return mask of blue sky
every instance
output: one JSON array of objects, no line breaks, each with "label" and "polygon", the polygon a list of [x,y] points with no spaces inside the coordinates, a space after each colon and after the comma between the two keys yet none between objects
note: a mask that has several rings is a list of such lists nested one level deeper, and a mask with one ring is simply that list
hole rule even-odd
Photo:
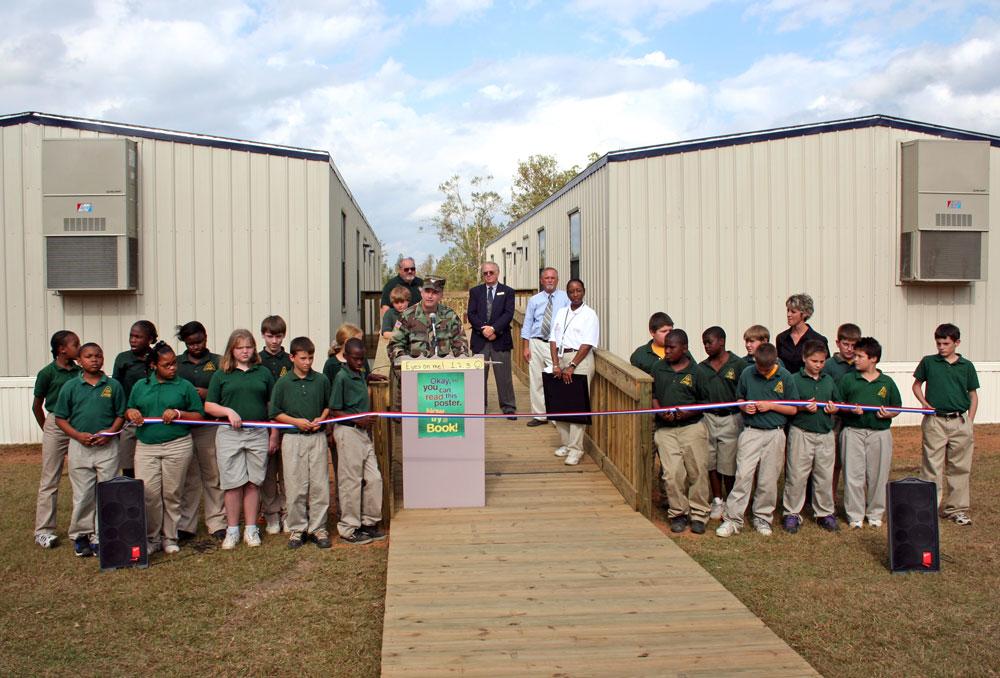
[{"label": "blue sky", "polygon": [[1000,3],[915,0],[561,0],[430,0],[403,2],[301,0],[293,3],[240,0],[152,2],[113,0],[31,2],[0,0],[6,26],[0,41],[0,97],[7,112],[35,110],[329,150],[392,258],[402,250],[419,258],[445,250],[430,231],[420,232],[441,201],[436,186],[453,174],[494,176],[494,188],[506,197],[517,161],[537,152],[555,155],[564,167],[585,162],[588,153],[775,126],[881,113],[1000,134]]}]

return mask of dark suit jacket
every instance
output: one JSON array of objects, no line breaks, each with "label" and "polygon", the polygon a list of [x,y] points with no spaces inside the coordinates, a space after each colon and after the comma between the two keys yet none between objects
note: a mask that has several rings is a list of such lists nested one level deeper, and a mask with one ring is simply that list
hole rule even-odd
[{"label": "dark suit jacket", "polygon": [[513,342],[510,329],[514,314],[515,304],[515,292],[513,288],[498,283],[494,296],[491,315],[487,318],[487,285],[482,284],[472,288],[469,293],[468,318],[472,327],[471,346],[473,353],[479,353],[488,342],[481,332],[484,325],[494,327],[497,337],[492,343],[495,350],[512,350]]}]

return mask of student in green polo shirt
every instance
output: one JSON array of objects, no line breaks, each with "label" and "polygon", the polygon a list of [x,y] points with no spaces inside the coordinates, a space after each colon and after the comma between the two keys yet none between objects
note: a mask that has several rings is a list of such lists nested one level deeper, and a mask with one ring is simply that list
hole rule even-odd
[{"label": "student in green polo shirt", "polygon": [[798,399],[798,393],[790,374],[778,364],[777,349],[772,343],[761,343],[753,349],[754,364],[742,372],[737,387],[738,400],[751,401],[741,405],[746,426],[738,438],[737,466],[733,489],[727,497],[723,521],[716,531],[718,537],[729,537],[740,532],[756,473],[757,485],[753,500],[754,529],[763,536],[771,536],[774,510],[777,499],[777,482],[783,466],[786,439],[784,428],[787,418],[796,414],[796,406],[778,404],[773,401]]},{"label": "student in green polo shirt", "polygon": [[[692,534],[704,534],[710,511],[710,489],[708,475],[709,443],[702,413],[697,411],[668,411],[657,414],[654,440],[663,470],[669,505],[668,514],[672,533],[682,533],[690,526]],[[657,408],[704,403],[705,395],[696,363],[688,357],[688,335],[682,329],[673,329],[667,335],[664,342],[665,358],[653,367],[654,390],[653,407]]]},{"label": "student in green polo shirt", "polygon": [[[218,540],[224,539],[226,526],[223,495],[219,482],[219,473],[215,445],[217,431],[215,426],[202,425],[190,427],[194,451],[191,462],[188,467],[181,503],[181,516],[178,526],[178,538],[181,543],[195,536],[198,530],[198,513],[199,503],[204,502],[204,519],[208,532]],[[208,350],[207,330],[200,321],[191,321],[177,328],[177,338],[184,342],[186,350],[178,356],[178,376],[192,383],[196,389],[203,403],[206,397],[211,378],[221,367],[221,357]]]},{"label": "student in green polo shirt", "polygon": [[[151,346],[157,342],[158,336],[155,325],[150,320],[138,320],[131,326],[129,336],[130,350],[119,353],[114,362],[112,375],[124,388],[126,400],[128,398],[135,383],[147,376],[148,372],[146,359]],[[134,429],[126,427],[119,437],[120,467],[124,476],[134,477],[134,456],[136,441]]]},{"label": "student in green polo shirt", "polygon": [[856,405],[879,406],[879,410],[872,412],[859,407],[854,410],[840,410],[845,424],[840,436],[844,459],[844,506],[851,529],[860,529],[866,517],[871,527],[881,527],[885,509],[886,486],[891,465],[893,440],[890,431],[891,420],[899,412],[889,412],[883,408],[901,406],[901,397],[894,381],[876,367],[882,356],[882,347],[873,337],[862,337],[855,345],[855,371],[845,374],[838,384],[844,401]]},{"label": "student in green polo shirt", "polygon": [[75,363],[80,347],[80,341],[76,334],[68,330],[59,330],[51,336],[50,343],[53,360],[38,372],[35,382],[32,412],[42,432],[42,464],[36,503],[35,542],[43,548],[54,548],[58,543],[56,532],[57,522],[56,517],[58,488],[70,439],[58,426],[52,411],[57,402],[59,393],[65,383],[80,373],[80,367]]},{"label": "student in green polo shirt", "polygon": [[[382,508],[382,480],[369,431],[375,421],[375,417],[367,416],[334,425],[334,438],[338,449],[337,466],[338,495],[341,516],[337,528],[342,540],[351,544],[365,544],[375,540],[385,539],[385,534],[378,529]],[[370,411],[368,387],[361,370],[365,360],[365,349],[363,341],[352,337],[345,344],[346,366],[339,371],[332,386],[329,407],[332,416],[337,417]]]},{"label": "student in green polo shirt", "polygon": [[668,314],[661,312],[655,312],[649,317],[648,328],[651,337],[649,341],[635,349],[630,357],[630,363],[636,367],[651,375],[655,365],[664,358],[666,337],[673,329],[674,323]]},{"label": "student in green polo shirt", "polygon": [[[288,531],[287,525],[283,525],[286,512],[286,499],[279,438],[273,449],[269,450],[265,479],[260,488],[261,511],[266,521],[266,533],[277,534],[284,530]],[[262,320],[260,330],[263,341],[263,348],[260,353],[261,364],[271,372],[275,382],[292,370],[292,363],[288,353],[283,348],[282,343],[287,332],[287,324],[281,316],[271,315]]]},{"label": "student in green polo shirt", "polygon": [[[823,373],[830,375],[837,384],[845,373],[855,370],[854,355],[855,345],[862,335],[860,327],[853,323],[842,323],[837,330],[837,338],[835,343],[837,350],[825,363]],[[843,421],[839,413],[833,415],[836,452],[832,488],[833,496],[836,497],[842,469],[842,452],[840,446],[840,433],[843,427]]]},{"label": "student in green polo shirt", "polygon": [[807,339],[802,350],[803,368],[792,376],[800,400],[812,401],[809,405],[800,407],[788,430],[788,444],[783,501],[784,510],[783,527],[790,534],[797,533],[801,524],[801,511],[805,503],[807,481],[812,480],[812,509],[818,525],[828,531],[837,531],[838,526],[834,511],[833,480],[835,451],[833,414],[838,410],[833,403],[841,398],[838,386],[830,375],[822,373],[829,353],[825,342]]},{"label": "student in green polo shirt", "polygon": [[64,383],[53,411],[58,426],[70,439],[68,449],[68,471],[73,494],[73,506],[69,536],[74,542],[76,556],[85,557],[94,555],[93,546],[97,544],[95,529],[96,483],[114,479],[119,463],[118,440],[116,434],[123,426],[126,401],[123,387],[119,382],[103,373],[104,356],[101,347],[95,343],[86,343],[79,349],[78,360],[83,372]]},{"label": "student in green polo shirt", "polygon": [[310,535],[320,549],[331,547],[327,525],[330,497],[329,493],[328,448],[324,425],[317,423],[327,417],[331,389],[329,380],[322,374],[312,370],[316,345],[307,337],[296,337],[290,344],[293,369],[275,383],[270,404],[270,416],[278,422],[295,425],[295,429],[286,430],[282,436],[281,451],[288,511],[285,522],[291,532],[287,548],[294,549],[301,547],[306,537]]},{"label": "student in green polo shirt", "polygon": [[[935,415],[925,415],[922,424],[922,478],[936,483],[938,504],[942,516],[962,526],[971,524],[969,483],[974,445],[973,426],[977,411],[979,381],[975,366],[956,351],[960,343],[960,331],[957,326],[948,323],[937,326],[934,335],[938,354],[924,356],[915,371],[912,391],[924,408],[935,409]],[[949,489],[947,499],[942,507],[944,485]]]},{"label": "student in green polo shirt", "polygon": [[[143,481],[146,511],[148,552],[152,554],[162,549],[166,554],[177,554],[180,549],[178,542],[178,524],[181,514],[181,502],[186,475],[193,453],[193,444],[188,425],[171,423],[176,419],[199,420],[203,418],[202,402],[194,386],[186,380],[177,376],[177,356],[170,346],[161,341],[152,348],[148,357],[149,375],[134,385],[128,401],[127,419],[138,428],[136,434],[138,440],[135,457],[136,478]],[[163,418],[163,423],[144,424],[144,418]]]},{"label": "student in green polo shirt", "polygon": [[260,496],[259,489],[265,478],[268,456],[280,446],[278,430],[255,427],[243,427],[243,421],[261,421],[267,419],[267,406],[274,384],[272,373],[262,366],[253,335],[248,329],[236,329],[230,336],[221,361],[221,368],[211,379],[205,403],[205,411],[209,416],[228,419],[229,424],[217,427],[216,452],[220,475],[220,486],[223,490],[227,526],[221,549],[233,550],[240,541],[240,515],[242,510],[246,524],[244,538],[249,547],[260,547],[261,541],[257,524]]}]

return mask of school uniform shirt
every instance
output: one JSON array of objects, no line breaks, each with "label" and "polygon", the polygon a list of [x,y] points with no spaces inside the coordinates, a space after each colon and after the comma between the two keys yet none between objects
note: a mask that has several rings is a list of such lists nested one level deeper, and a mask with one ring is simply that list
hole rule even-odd
[{"label": "school uniform shirt", "polygon": [[[737,398],[747,400],[799,400],[798,392],[790,373],[779,365],[775,365],[767,378],[760,374],[755,365],[744,369],[740,377],[737,387]],[[786,421],[786,416],[773,410],[751,414],[743,413],[744,422],[748,427],[760,429],[774,429],[783,427]]]},{"label": "school uniform shirt", "polygon": [[217,354],[206,351],[200,358],[196,359],[190,356],[189,352],[185,351],[177,357],[177,376],[187,380],[197,388],[207,389],[213,375],[221,369],[221,357]]},{"label": "school uniform shirt", "polygon": [[560,352],[566,349],[578,350],[582,345],[589,345],[596,348],[599,342],[599,320],[595,311],[584,303],[574,311],[568,306],[564,307],[553,317],[550,341],[554,341]]},{"label": "school uniform shirt", "polygon": [[839,352],[838,352],[825,362],[822,373],[831,376],[835,382],[839,382],[843,375],[855,369],[853,361],[849,362],[843,358]]},{"label": "school uniform shirt", "polygon": [[926,382],[925,397],[938,413],[964,413],[971,407],[970,391],[977,390],[980,386],[977,373],[973,363],[960,355],[955,363],[950,363],[937,353],[922,358],[913,375],[916,380]]},{"label": "school uniform shirt", "polygon": [[[705,394],[698,371],[698,364],[689,359],[686,366],[680,370],[676,370],[668,361],[659,361],[653,369],[654,388],[653,392],[661,407],[699,404],[705,400]],[[657,428],[666,427],[677,427],[691,424],[702,419],[702,412],[696,412],[680,421],[665,421],[658,417],[654,418]]]},{"label": "school uniform shirt", "polygon": [[[161,382],[154,373],[135,384],[128,399],[128,408],[138,409],[144,417],[160,417],[167,409],[175,409],[187,412],[196,412],[203,415],[204,411],[201,399],[192,383],[180,377]],[[148,445],[157,445],[181,438],[190,433],[190,426],[183,424],[161,424],[152,423],[136,427],[136,436],[139,441]]]},{"label": "school uniform shirt", "polygon": [[[331,393],[331,385],[326,376],[312,369],[303,377],[299,376],[294,369],[277,381],[272,392],[269,411],[270,419],[275,419],[279,413],[295,418],[303,418],[311,421],[320,416],[327,407]],[[297,428],[284,430],[286,434],[298,434],[303,432]]]},{"label": "school uniform shirt", "polygon": [[331,387],[329,406],[330,410],[351,414],[363,413],[370,411],[370,403],[367,383],[363,375],[346,366],[337,373],[336,378]]},{"label": "school uniform shirt", "polygon": [[[553,320],[560,309],[569,306],[570,302],[565,292],[557,289],[552,294],[542,291],[532,296],[527,303],[521,334],[521,338],[526,340],[534,338],[549,341],[549,336],[542,336],[542,327],[545,313],[550,295],[552,299],[552,316]],[[549,332],[551,336],[551,323]]]},{"label": "school uniform shirt", "polygon": [[[741,375],[746,366],[745,359],[727,350],[727,360],[717,372],[712,365],[709,358],[698,364],[698,374],[705,393],[705,403],[731,402],[736,400],[736,390]],[[737,407],[722,409],[715,409],[708,411],[715,415],[734,414],[740,411]]]},{"label": "school uniform shirt", "polygon": [[813,414],[801,408],[793,418],[791,424],[804,431],[819,433],[827,433],[833,431],[833,416],[824,411],[825,404],[830,401],[841,401],[841,395],[840,390],[836,382],[830,375],[821,373],[819,379],[811,378],[804,368],[793,376],[793,381],[798,392],[798,399],[803,400],[815,399],[817,403],[817,411]]},{"label": "school uniform shirt", "polygon": [[81,372],[80,366],[72,362],[69,368],[61,368],[54,359],[37,373],[33,393],[34,397],[43,399],[43,405],[46,411],[51,412],[57,402],[60,391],[65,384]]},{"label": "school uniform shirt", "polygon": [[275,381],[294,369],[289,355],[282,346],[277,354],[271,354],[265,349],[259,352],[261,360],[261,364],[270,371]]},{"label": "school uniform shirt", "polygon": [[391,306],[390,307],[383,316],[380,330],[382,333],[389,332],[393,332],[398,329],[401,313]]},{"label": "school uniform shirt", "polygon": [[[847,403],[876,406],[898,407],[902,405],[900,394],[895,383],[891,378],[879,371],[876,379],[870,382],[859,372],[855,370],[844,375],[838,384],[843,401]],[[849,427],[876,430],[890,429],[891,419],[878,418],[876,411],[865,411],[861,416],[847,409],[839,411],[845,427]]]},{"label": "school uniform shirt", "polygon": [[[346,365],[346,361],[341,361],[335,355],[329,357],[324,365],[322,372],[327,378],[332,386],[338,372]],[[370,362],[366,357],[362,369],[362,375],[365,377],[366,381],[371,373]]]},{"label": "school uniform shirt", "polygon": [[149,372],[145,357],[138,357],[130,350],[121,352],[117,355],[113,365],[112,377],[120,383],[124,389],[125,397],[128,397],[134,384],[146,377]]},{"label": "school uniform shirt", "polygon": [[123,386],[116,380],[103,373],[97,383],[93,386],[83,379],[85,373],[81,371],[78,375],[64,384],[52,413],[58,418],[67,420],[72,428],[82,433],[96,433],[109,428],[117,418],[123,416],[126,408],[126,399]]},{"label": "school uniform shirt", "polygon": [[257,364],[244,371],[237,369],[227,372],[221,370],[215,373],[210,382],[206,400],[235,410],[241,419],[251,421],[267,420],[267,404],[274,386],[274,379],[270,371],[262,365]]},{"label": "school uniform shirt", "polygon": [[638,347],[630,356],[630,364],[638,368],[651,375],[653,374],[653,370],[657,363],[662,360],[664,348],[660,348],[660,353],[657,352],[651,338],[648,342]]}]

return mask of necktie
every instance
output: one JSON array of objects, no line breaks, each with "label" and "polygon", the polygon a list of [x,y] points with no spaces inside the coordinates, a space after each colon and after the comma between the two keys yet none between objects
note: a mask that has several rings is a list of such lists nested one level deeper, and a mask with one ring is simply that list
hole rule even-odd
[{"label": "necktie", "polygon": [[494,287],[488,287],[487,303],[486,310],[487,319],[490,319],[492,314],[492,309],[494,297]]},{"label": "necktie", "polygon": [[551,330],[552,312],[553,298],[551,294],[549,294],[542,322],[541,331],[541,337],[547,341]]}]

